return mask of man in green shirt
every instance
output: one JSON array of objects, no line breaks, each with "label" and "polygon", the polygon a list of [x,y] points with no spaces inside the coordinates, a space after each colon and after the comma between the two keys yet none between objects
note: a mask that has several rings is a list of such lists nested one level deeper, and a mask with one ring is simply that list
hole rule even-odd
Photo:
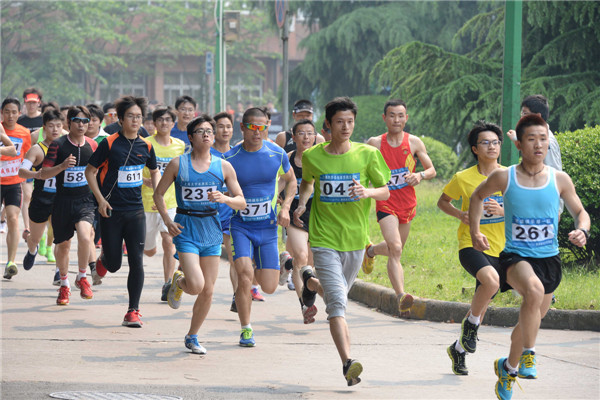
[{"label": "man in green shirt", "polygon": [[303,168],[298,207],[294,213],[294,219],[297,226],[303,226],[300,216],[304,213],[306,204],[314,188],[314,193],[309,224],[309,238],[314,257],[315,268],[319,277],[318,281],[309,265],[304,267],[300,271],[304,282],[302,297],[306,307],[314,307],[316,292],[323,294],[332,337],[343,363],[343,374],[349,386],[359,383],[363,367],[359,362],[350,358],[350,338],[345,316],[348,293],[360,269],[365,247],[368,242],[368,220],[372,199],[385,200],[390,196],[386,183],[391,179],[391,174],[379,150],[371,146],[350,141],[357,112],[356,104],[348,97],[339,97],[326,104],[326,122],[331,131],[331,141],[318,144],[304,152],[302,160]]}]

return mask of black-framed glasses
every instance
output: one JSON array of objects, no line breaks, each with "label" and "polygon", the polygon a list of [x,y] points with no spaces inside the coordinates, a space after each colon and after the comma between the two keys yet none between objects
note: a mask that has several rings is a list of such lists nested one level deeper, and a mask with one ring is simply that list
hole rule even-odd
[{"label": "black-framed glasses", "polygon": [[214,131],[211,129],[205,129],[201,128],[193,131],[193,134],[201,135],[202,136],[206,134],[206,135],[210,135],[214,134]]},{"label": "black-framed glasses", "polygon": [[71,121],[75,123],[87,124],[91,121],[90,120],[89,118],[73,117],[72,116]]},{"label": "black-framed glasses", "polygon": [[491,145],[496,146],[501,145],[502,142],[499,140],[495,140],[491,141],[487,140],[483,140],[481,141],[476,144],[481,144],[481,145],[489,147]]}]

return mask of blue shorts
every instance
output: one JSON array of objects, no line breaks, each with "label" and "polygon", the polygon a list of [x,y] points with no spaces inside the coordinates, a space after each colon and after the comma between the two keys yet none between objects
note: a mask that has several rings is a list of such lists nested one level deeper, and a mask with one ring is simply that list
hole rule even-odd
[{"label": "blue shorts", "polygon": [[[200,257],[217,256],[221,257],[221,245],[216,245],[205,247],[199,246],[192,242],[188,241],[183,241],[185,242],[179,244],[179,246],[176,246],[177,251],[183,253],[189,253],[196,254]],[[180,259],[176,254],[175,259]]]},{"label": "blue shorts", "polygon": [[222,235],[218,215],[202,218],[180,214],[176,214],[174,221],[183,226],[182,233],[173,238],[173,242],[178,252],[198,254],[200,257],[209,256],[221,256]]},{"label": "blue shorts", "polygon": [[279,270],[277,225],[270,227],[257,229],[250,227],[250,229],[237,225],[232,224],[230,231],[232,243],[232,250],[233,260],[243,257],[247,257],[254,259],[257,269],[272,269]]}]

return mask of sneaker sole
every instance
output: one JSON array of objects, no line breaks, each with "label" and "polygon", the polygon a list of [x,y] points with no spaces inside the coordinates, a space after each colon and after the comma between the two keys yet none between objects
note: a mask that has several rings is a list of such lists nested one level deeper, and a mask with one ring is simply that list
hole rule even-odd
[{"label": "sneaker sole", "polygon": [[362,364],[358,362],[354,362],[349,368],[345,375],[346,381],[347,379],[348,386],[352,386],[357,384],[361,382],[361,380],[359,377],[363,370]]},{"label": "sneaker sole", "polygon": [[4,276],[4,278],[9,279],[18,274],[18,270],[17,266],[13,264],[13,265],[8,266],[7,269],[6,273]]},{"label": "sneaker sole", "polygon": [[255,347],[256,345],[256,343],[249,343],[245,344],[243,343],[239,343],[239,346],[244,347]]},{"label": "sneaker sole", "polygon": [[463,339],[464,337],[464,324],[466,320],[463,320],[461,324],[461,334],[460,339],[459,339],[462,346],[465,351],[472,354],[476,352],[476,339],[475,342],[475,347],[471,348],[472,347],[467,346]]},{"label": "sneaker sole", "polygon": [[307,309],[303,314],[304,324],[308,324],[313,323],[315,322],[315,318],[314,318],[318,311],[316,306],[313,304],[312,306],[307,308]]},{"label": "sneaker sole", "polygon": [[412,307],[414,303],[414,297],[411,295],[406,293],[402,297],[399,302],[399,309],[400,313],[409,312]]},{"label": "sneaker sole", "polygon": [[122,327],[123,326],[134,328],[140,328],[142,327],[142,323],[140,322],[131,322],[123,321],[122,323]]},{"label": "sneaker sole", "polygon": [[194,354],[205,355],[207,352],[205,348],[192,348],[190,345],[189,347],[186,343],[186,348],[190,350]]},{"label": "sneaker sole", "polygon": [[290,274],[290,271],[287,270],[280,274],[278,285],[281,286],[285,285],[287,283],[289,274]]},{"label": "sneaker sole", "polygon": [[455,363],[454,359],[452,355],[452,352],[450,347],[447,348],[447,353],[452,363],[452,370],[454,374],[460,376],[464,376],[468,375],[468,371],[463,372],[455,370]]},{"label": "sneaker sole", "polygon": [[[178,309],[180,307],[181,303],[181,299],[183,291],[182,289],[178,287],[176,283],[176,279],[173,279],[172,283],[169,289],[169,291],[167,297],[167,301],[169,306],[174,309]],[[179,298],[178,302],[176,299],[178,293],[179,294]],[[178,273],[177,279],[180,275]]]}]

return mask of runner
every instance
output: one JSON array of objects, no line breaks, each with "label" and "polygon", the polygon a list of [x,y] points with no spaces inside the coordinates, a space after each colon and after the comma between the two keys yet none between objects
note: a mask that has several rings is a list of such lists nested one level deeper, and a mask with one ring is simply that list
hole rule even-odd
[{"label": "runner", "polygon": [[1,109],[2,117],[2,124],[5,132],[15,147],[16,155],[12,156],[3,154],[0,159],[0,204],[4,204],[7,226],[8,230],[6,238],[7,250],[7,261],[3,278],[10,279],[19,272],[15,260],[19,237],[18,233],[18,218],[22,202],[22,192],[21,183],[25,180],[18,176],[19,169],[25,155],[31,146],[31,138],[30,131],[17,123],[20,112],[21,105],[18,99],[11,97],[6,97],[2,103]]},{"label": "runner", "polygon": [[[26,254],[23,261],[23,266],[26,271],[33,267],[38,250],[42,244],[40,241],[43,237],[46,225],[50,218],[56,194],[56,176],[46,180],[40,179],[42,165],[51,143],[62,135],[62,114],[57,110],[52,108],[43,114],[43,126],[44,140],[31,147],[27,153],[19,171],[19,177],[27,179],[34,178],[34,189],[32,195],[32,199],[29,207],[30,225],[31,232],[27,239],[28,252]],[[46,252],[53,253],[51,245],[49,249],[43,252],[45,256]]]},{"label": "runner", "polygon": [[[277,237],[277,223],[286,228],[289,224],[289,207],[296,191],[296,180],[290,167],[288,157],[280,147],[262,139],[262,133],[267,127],[267,117],[261,108],[249,108],[243,115],[241,126],[244,142],[225,153],[224,158],[232,164],[236,172],[248,206],[242,211],[235,211],[231,220],[230,230],[232,241],[232,251],[238,282],[235,299],[242,330],[239,344],[248,348],[255,345],[254,334],[250,323],[251,301],[250,293],[253,275],[265,293],[273,293],[277,288],[279,276]],[[283,178],[286,182],[285,198],[278,213],[276,206],[277,195],[276,186],[280,168],[284,173]],[[256,264],[256,271],[252,266],[252,258]],[[248,168],[253,165],[258,168]]]},{"label": "runner", "polygon": [[557,236],[560,198],[564,200],[575,221],[575,229],[569,233],[568,240],[578,247],[584,247],[589,236],[590,219],[575,191],[573,183],[568,175],[543,164],[548,150],[548,129],[545,121],[539,115],[526,115],[519,120],[516,127],[517,140],[515,144],[522,154],[522,162],[505,169],[497,169],[473,191],[469,209],[470,231],[474,249],[484,251],[490,249],[487,236],[480,231],[483,203],[486,198],[499,191],[503,192],[505,215],[505,247],[500,256],[500,288],[503,292],[513,288],[523,297],[518,322],[513,330],[509,355],[494,361],[494,367],[498,380],[495,386],[496,396],[500,399],[511,399],[513,384],[517,376],[527,379],[537,379],[535,344],[541,321],[549,309],[553,293],[560,283],[562,276]]},{"label": "runner", "polygon": [[[499,289],[499,255],[504,247],[504,213],[501,192],[497,192],[484,200],[485,213],[481,221],[481,229],[488,239],[491,248],[483,252],[474,249],[469,232],[469,200],[474,189],[494,170],[501,167],[498,163],[502,142],[502,130],[496,125],[480,120],[469,133],[468,140],[473,155],[477,164],[463,171],[456,173],[444,189],[437,204],[440,209],[461,222],[458,229],[459,251],[459,259],[464,269],[476,279],[476,287],[470,309],[462,323],[460,338],[447,348],[447,352],[452,362],[452,370],[457,375],[469,375],[465,360],[466,352],[474,353],[476,349],[478,329],[490,302]],[[461,209],[456,209],[450,201],[462,199]]]},{"label": "runner", "polygon": [[[50,182],[50,178],[56,177],[56,195],[52,212],[52,221],[57,265],[60,275],[60,286],[57,305],[68,305],[70,301],[70,284],[68,279],[69,261],[69,252],[73,235],[77,230],[77,253],[79,270],[75,283],[80,290],[80,296],[84,299],[92,299],[93,295],[91,288],[86,276],[95,206],[84,172],[89,159],[97,146],[95,142],[85,136],[90,119],[90,114],[85,106],[76,106],[69,109],[67,115],[69,134],[58,138],[51,143],[48,149],[39,178]],[[28,256],[24,262],[29,258],[33,266],[33,258]]]},{"label": "runner", "polygon": [[[380,152],[371,146],[350,141],[357,112],[356,104],[349,98],[341,97],[333,100],[325,106],[325,118],[332,133],[332,142],[319,144],[305,151],[302,160],[302,177],[298,205],[294,214],[294,220],[297,226],[303,226],[301,219],[314,186],[314,194],[310,216],[309,235],[318,281],[309,265],[304,266],[301,271],[304,285],[302,299],[306,307],[313,307],[317,291],[322,290],[330,327],[330,331],[343,365],[343,374],[349,386],[358,384],[363,367],[359,362],[350,358],[350,336],[345,316],[348,294],[358,273],[368,239],[367,234],[371,199],[384,200],[390,196],[386,182],[390,181],[390,172]],[[371,183],[375,188],[368,188]]]},{"label": "runner", "polygon": [[[220,158],[231,149],[230,143],[233,133],[233,118],[231,114],[226,112],[222,112],[215,115],[214,119],[216,126],[214,143],[210,150],[212,154]],[[220,220],[223,236],[223,242],[229,263],[229,274],[234,294],[231,302],[230,311],[237,312],[235,300],[235,292],[237,288],[237,276],[235,272],[231,246],[230,229],[230,222],[233,212],[231,208],[222,202],[219,206],[219,212]],[[223,191],[227,191],[225,186]]]},{"label": "runner", "polygon": [[[145,255],[151,257],[155,255],[157,251],[156,237],[160,234],[163,253],[163,266],[164,282],[161,294],[161,301],[167,301],[167,296],[170,286],[171,278],[175,270],[176,262],[174,257],[175,249],[172,238],[158,211],[153,198],[152,184],[148,168],[144,166],[143,175],[144,184],[142,188],[142,197],[146,220],[146,238],[144,250]],[[155,110],[152,114],[152,118],[157,129],[156,134],[148,138],[155,151],[158,167],[161,173],[164,173],[167,164],[173,159],[184,153],[185,145],[183,141],[170,136],[176,118],[175,113],[171,107],[162,107]],[[174,220],[176,207],[175,189],[172,185],[165,193],[164,198],[170,218]]]},{"label": "runner", "polygon": [[[421,139],[404,131],[405,126],[408,119],[407,108],[404,101],[397,99],[387,101],[384,107],[383,119],[388,129],[386,133],[369,139],[367,143],[379,149],[392,173],[392,177],[388,185],[390,192],[390,199],[376,202],[377,217],[384,240],[376,245],[367,244],[362,267],[364,273],[368,274],[372,272],[375,255],[388,255],[387,268],[388,276],[396,295],[399,309],[401,316],[408,316],[414,300],[412,295],[405,292],[404,283],[404,272],[400,261],[403,248],[406,244],[410,229],[410,224],[416,213],[416,196],[414,187],[424,180],[433,179],[436,175],[435,169],[428,155],[424,144]],[[416,161],[418,157],[425,171],[415,174]]]},{"label": "runner", "polygon": [[[145,241],[145,215],[141,198],[142,170],[145,165],[149,168],[154,189],[160,177],[153,146],[138,134],[146,109],[146,99],[141,97],[123,96],[116,101],[116,110],[122,129],[101,142],[98,149],[90,159],[85,174],[98,204],[102,237],[102,252],[96,263],[95,273],[101,278],[109,271],[113,273],[121,269],[122,259],[122,246],[124,240],[128,250],[129,271],[127,285],[129,297],[129,306],[122,325],[130,327],[142,327],[139,310],[139,302],[144,283],[143,252]],[[99,171],[99,183],[94,177]]]},{"label": "runner", "polygon": [[171,132],[172,137],[182,140],[186,146],[186,151],[188,151],[190,145],[187,133],[187,125],[195,116],[197,104],[195,100],[189,96],[185,95],[177,98],[175,104],[177,119]]},{"label": "runner", "polygon": [[[168,296],[169,305],[175,309],[180,308],[182,292],[197,296],[194,306],[190,328],[184,340],[185,346],[195,354],[206,354],[206,349],[199,344],[197,335],[210,309],[214,285],[217,279],[222,240],[222,232],[218,212],[220,204],[227,204],[234,209],[241,210],[245,208],[246,204],[234,170],[231,164],[212,154],[210,150],[214,139],[215,122],[210,116],[203,114],[190,122],[187,126],[191,151],[170,161],[154,194],[154,199],[160,214],[176,246],[181,269],[174,272]],[[177,214],[173,221],[165,205],[164,194],[174,181],[177,200]],[[224,194],[224,182],[232,197]]]},{"label": "runner", "polygon": [[[281,274],[279,280],[279,285],[283,285],[287,282],[291,270],[294,287],[298,296],[301,307],[304,323],[308,324],[315,321],[314,317],[318,311],[314,304],[309,307],[305,306],[302,300],[302,293],[303,285],[300,276],[300,269],[307,265],[313,265],[313,257],[309,247],[309,225],[310,211],[312,200],[312,195],[308,200],[305,206],[306,210],[301,217],[302,226],[296,225],[293,221],[293,214],[298,205],[299,195],[296,194],[290,208],[290,225],[286,228],[287,234],[286,247],[290,250],[280,254],[280,262]],[[296,149],[288,154],[291,166],[294,172],[299,188],[302,178],[302,156],[305,151],[314,145],[316,133],[314,124],[310,120],[306,119],[295,123],[292,129],[294,142],[296,143]]]},{"label": "runner", "polygon": [[[308,120],[312,121],[314,113],[312,103],[308,100],[303,99],[295,102],[293,108],[292,117],[295,123],[301,120]],[[279,132],[276,137],[275,143],[284,149],[288,153],[296,149],[296,144],[293,138],[292,130]],[[325,141],[322,135],[316,134],[315,143],[321,143]]]}]

